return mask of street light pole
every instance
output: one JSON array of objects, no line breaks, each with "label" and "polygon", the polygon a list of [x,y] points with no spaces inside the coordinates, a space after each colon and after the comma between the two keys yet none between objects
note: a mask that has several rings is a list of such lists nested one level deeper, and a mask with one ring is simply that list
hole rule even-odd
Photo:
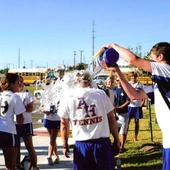
[{"label": "street light pole", "polygon": [[80,63],[82,63],[82,54],[83,50],[80,50]]},{"label": "street light pole", "polygon": [[75,66],[75,61],[76,51],[72,51],[74,52],[74,68]]}]

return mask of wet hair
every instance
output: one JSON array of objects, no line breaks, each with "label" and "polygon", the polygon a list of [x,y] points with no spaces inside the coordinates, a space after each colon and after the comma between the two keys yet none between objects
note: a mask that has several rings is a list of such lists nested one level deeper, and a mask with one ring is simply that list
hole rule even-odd
[{"label": "wet hair", "polygon": [[136,72],[131,72],[130,71],[129,76],[132,76],[137,77],[138,76]]},{"label": "wet hair", "polygon": [[14,84],[19,78],[20,77],[16,74],[12,73],[9,73],[5,74],[3,78],[1,80],[1,89],[2,91],[7,90],[11,90],[11,84]]},{"label": "wet hair", "polygon": [[160,42],[156,44],[151,48],[150,53],[151,54],[152,53],[156,55],[156,56],[160,56],[158,55],[163,54],[164,57],[167,63],[170,64],[170,44],[167,42]]},{"label": "wet hair", "polygon": [[86,83],[91,83],[92,81],[92,77],[90,73],[84,70],[79,71],[76,75],[76,80],[74,81],[81,83],[79,82]]}]

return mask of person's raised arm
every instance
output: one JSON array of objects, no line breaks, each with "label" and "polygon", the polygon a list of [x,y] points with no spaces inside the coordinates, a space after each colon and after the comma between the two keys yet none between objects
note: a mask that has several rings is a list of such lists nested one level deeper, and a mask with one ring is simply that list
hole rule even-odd
[{"label": "person's raised arm", "polygon": [[152,72],[150,61],[137,57],[134,53],[127,49],[123,47],[113,43],[114,44],[109,44],[104,46],[105,49],[105,47],[108,48],[113,48],[118,52],[120,56],[126,60],[127,62],[132,64],[145,70],[149,72]]},{"label": "person's raised arm", "polygon": [[113,67],[107,67],[107,66],[104,60],[102,62],[102,67],[109,71],[110,71],[114,72],[117,77],[118,77],[120,82],[122,86],[122,87],[128,96],[131,100],[136,100],[147,99],[148,97],[144,90],[143,89],[136,91],[131,85],[131,83],[130,85],[128,81],[127,81],[122,73],[119,68],[118,65],[114,65]]}]

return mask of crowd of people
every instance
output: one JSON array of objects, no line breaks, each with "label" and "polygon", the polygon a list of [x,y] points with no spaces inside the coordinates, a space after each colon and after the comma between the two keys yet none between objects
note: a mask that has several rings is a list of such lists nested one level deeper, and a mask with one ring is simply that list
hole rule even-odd
[{"label": "crowd of people", "polygon": [[[120,144],[121,142],[120,149],[120,153],[123,153],[124,151],[124,147],[127,136],[129,125],[132,118],[134,118],[135,128],[135,132],[134,141],[135,141],[139,140],[137,139],[139,130],[139,119],[143,118],[143,114],[142,107],[144,106],[145,102],[145,100],[130,100],[130,99],[122,87],[121,82],[118,80],[120,79],[112,74],[106,79],[106,81],[103,87],[102,88],[110,98],[115,108],[115,111],[117,119],[118,127],[120,138]],[[143,85],[142,83],[137,81],[137,73],[135,72],[130,72],[129,75],[128,79],[132,79],[129,82],[132,86],[133,87],[137,90],[143,89]]]},{"label": "crowd of people", "polygon": [[[101,67],[113,73],[107,79],[103,88],[99,89],[93,81],[92,72],[85,70],[77,71],[70,75],[46,84],[44,91],[44,96],[42,97],[40,110],[44,115],[43,125],[48,131],[50,139],[47,158],[47,163],[51,165],[59,163],[59,156],[57,150],[57,145],[56,141],[59,130],[63,141],[63,154],[68,157],[69,148],[68,143],[70,128],[72,129],[72,135],[75,141],[73,153],[74,154],[73,165],[73,170],[92,170],[97,169],[106,170],[112,170],[115,165],[114,156],[125,151],[125,144],[131,119],[134,118],[135,130],[134,141],[138,141],[139,125],[139,120],[143,117],[142,108],[145,101],[148,97],[147,93],[144,91],[143,84],[137,81],[137,74],[134,72],[129,73],[130,81],[128,82],[119,68],[117,64],[108,66],[103,59]],[[24,89],[23,78],[16,74],[8,73],[2,78],[0,86],[1,90],[0,95],[0,147],[3,151],[6,168],[8,170],[13,170],[20,165],[20,138],[22,137],[29,154],[32,168],[35,170],[39,169],[37,165],[37,156],[33,144],[33,127],[31,119],[31,112],[33,111],[34,99],[31,93]],[[154,85],[155,103],[155,107],[157,120],[163,135],[163,170],[170,169],[170,151],[169,132],[168,134],[170,116],[169,112],[170,106],[170,61],[169,57],[170,53],[170,44],[166,42],[161,42],[153,46],[150,52],[151,61],[140,58],[130,51],[116,44],[108,44],[101,48],[114,48],[125,60],[134,65],[152,73]],[[110,135],[113,135],[113,143],[111,142]]]}]

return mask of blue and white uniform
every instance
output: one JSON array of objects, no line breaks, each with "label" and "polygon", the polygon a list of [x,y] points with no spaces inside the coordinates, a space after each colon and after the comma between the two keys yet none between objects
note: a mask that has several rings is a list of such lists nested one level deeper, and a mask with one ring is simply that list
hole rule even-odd
[{"label": "blue and white uniform", "polygon": [[60,129],[60,118],[58,114],[58,112],[59,100],[56,105],[52,105],[54,106],[54,110],[56,111],[52,111],[54,112],[48,115],[44,114],[46,115],[44,115],[43,126],[50,129]]},{"label": "blue and white uniform", "polygon": [[[129,119],[133,118],[134,117],[135,119],[139,119],[143,118],[143,113],[141,103],[142,105],[142,100],[131,100],[131,101],[128,107],[128,115]],[[138,90],[143,89],[143,84],[141,82],[137,82],[134,84],[133,85],[131,81],[129,82],[135,90]]]},{"label": "blue and white uniform", "polygon": [[170,65],[166,64],[159,63],[155,62],[151,62],[152,71],[152,75],[154,84],[155,105],[155,107],[156,117],[160,128],[162,132],[163,140],[163,167],[164,170],[170,169],[170,139],[169,135],[170,123],[170,82]]},{"label": "blue and white uniform", "polygon": [[[59,109],[59,113],[58,113],[61,118],[69,118],[72,128],[74,140],[83,141],[87,140],[96,139],[103,137],[108,137],[110,136],[110,132],[108,123],[107,114],[108,113],[112,110],[113,110],[113,105],[103,90],[98,89],[86,88],[79,88],[71,90],[65,95],[61,98]],[[103,107],[103,102],[104,104],[105,107]]]},{"label": "blue and white uniform", "polygon": [[[111,149],[110,138],[109,140],[110,133],[107,114],[114,109],[113,105],[108,97],[103,90],[99,89],[87,88],[79,88],[73,89],[63,95],[60,101],[60,104],[58,112],[59,116],[62,118],[70,119],[70,121],[72,128],[72,132],[74,140],[76,141],[74,149],[74,169],[77,169],[78,166],[82,168],[87,169],[93,166],[94,162],[103,167],[100,169],[106,169],[110,170],[111,166],[113,169],[113,155]],[[88,160],[92,164],[88,166]],[[90,158],[94,156],[95,160]]]},{"label": "blue and white uniform", "polygon": [[[16,123],[17,133],[18,136],[21,137],[31,135],[33,135],[33,129],[32,120],[32,116],[30,112],[26,112],[26,110],[23,114],[24,118],[23,126],[22,124],[21,126]],[[32,102],[34,102],[34,99],[31,92],[27,90],[23,89],[21,92],[15,93],[18,95],[19,95],[24,105],[25,106],[26,106]]]},{"label": "blue and white uniform", "polygon": [[[21,99],[19,96],[11,91],[7,90],[4,90],[0,95],[0,132],[3,132],[8,133],[13,135],[13,146],[16,146],[14,139],[15,135],[17,134],[14,119],[14,115],[18,115],[24,112],[25,112],[25,108]],[[0,140],[4,139],[3,138],[1,135]],[[1,147],[4,145],[0,142],[2,146],[0,146]]]}]

